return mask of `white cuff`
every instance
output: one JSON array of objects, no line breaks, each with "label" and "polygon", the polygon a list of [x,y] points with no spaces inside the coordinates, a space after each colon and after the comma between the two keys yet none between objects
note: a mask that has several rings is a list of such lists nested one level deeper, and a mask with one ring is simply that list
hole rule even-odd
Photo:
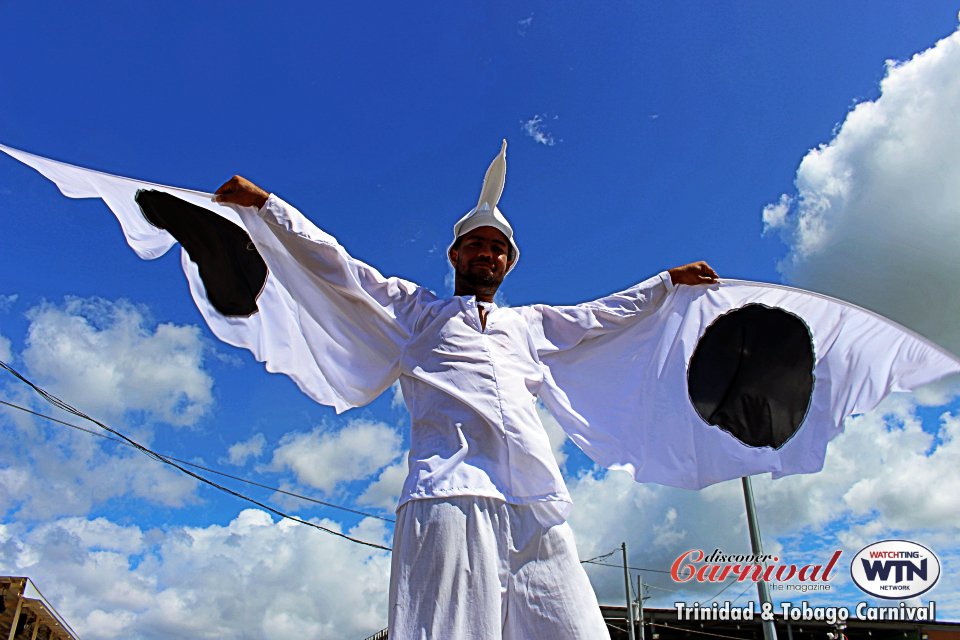
[{"label": "white cuff", "polygon": [[669,292],[675,289],[676,285],[674,284],[670,275],[668,271],[663,271],[658,274],[666,287],[667,291]]},{"label": "white cuff", "polygon": [[272,193],[269,193],[267,199],[262,206],[258,210],[258,214],[261,218],[265,217],[267,210],[278,205],[279,197]]}]

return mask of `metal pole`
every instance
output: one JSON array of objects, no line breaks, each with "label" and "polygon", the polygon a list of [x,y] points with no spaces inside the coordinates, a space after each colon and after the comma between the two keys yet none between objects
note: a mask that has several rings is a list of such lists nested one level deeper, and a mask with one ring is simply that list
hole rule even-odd
[{"label": "metal pole", "polygon": [[630,587],[627,557],[627,551],[625,542],[622,542],[621,549],[622,549],[624,573],[626,604],[627,608],[626,612],[629,635],[629,640],[635,640],[635,635],[633,617],[632,601],[630,595]]},{"label": "metal pole", "polygon": [[[758,522],[756,516],[751,480],[749,476],[741,478],[743,489],[752,551],[755,556],[763,554]],[[772,607],[772,601],[767,583],[761,580],[757,582],[759,599],[762,607],[767,603]],[[776,629],[773,620],[763,620],[763,631],[765,640],[777,640]]]},{"label": "metal pole", "polygon": [[637,597],[639,614],[638,618],[639,626],[639,640],[644,640],[645,635],[644,624],[644,613],[643,602],[644,598],[643,591],[643,585],[642,574],[638,574],[638,590]]}]

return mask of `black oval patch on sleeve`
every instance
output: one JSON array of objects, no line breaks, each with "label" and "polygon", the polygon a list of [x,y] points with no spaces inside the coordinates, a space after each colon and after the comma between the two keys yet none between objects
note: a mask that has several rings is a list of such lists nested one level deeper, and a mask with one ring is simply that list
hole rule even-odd
[{"label": "black oval patch on sleeve", "polygon": [[797,316],[782,309],[756,304],[749,304],[718,317],[704,332],[690,360],[687,379],[690,398],[702,420],[726,431],[748,446],[780,448],[797,431],[808,410],[813,392],[815,359],[811,334],[805,322]]},{"label": "black oval patch on sleeve", "polygon": [[169,232],[182,246],[192,261],[196,263],[210,303],[221,315],[246,317],[258,312],[257,299],[265,284],[267,273],[267,266],[246,231],[239,226],[204,208],[187,202],[165,192],[150,190],[139,190],[135,199],[146,219],[153,225]]}]

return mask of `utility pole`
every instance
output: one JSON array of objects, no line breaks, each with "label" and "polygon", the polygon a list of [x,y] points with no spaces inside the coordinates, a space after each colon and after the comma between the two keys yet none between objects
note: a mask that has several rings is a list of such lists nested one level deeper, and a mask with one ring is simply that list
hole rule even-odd
[{"label": "utility pole", "polygon": [[[749,475],[741,478],[742,482],[752,551],[755,556],[763,555],[762,546],[757,518],[755,510],[751,481]],[[772,602],[766,581],[760,580],[757,584],[759,599],[762,607],[768,603],[772,608]],[[763,620],[763,627],[764,640],[777,640],[776,629],[773,620]]]},{"label": "utility pole", "polygon": [[621,548],[622,550],[624,574],[626,603],[626,612],[629,636],[629,640],[635,640],[635,636],[632,601],[630,591],[630,584],[627,557],[626,543],[622,542]]},{"label": "utility pole", "polygon": [[638,588],[637,595],[638,611],[639,633],[639,640],[644,640],[645,636],[644,621],[644,608],[643,604],[644,600],[644,587],[642,574],[638,574]]}]

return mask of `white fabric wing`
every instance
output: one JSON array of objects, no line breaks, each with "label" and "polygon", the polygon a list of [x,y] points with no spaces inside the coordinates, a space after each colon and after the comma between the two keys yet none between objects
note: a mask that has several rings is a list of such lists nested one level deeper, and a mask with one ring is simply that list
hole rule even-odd
[{"label": "white fabric wing", "polygon": [[[314,401],[335,407],[338,412],[368,403],[389,386],[397,377],[398,337],[404,333],[390,314],[380,310],[376,300],[357,300],[357,306],[367,305],[362,312],[345,316],[337,308],[323,308],[322,303],[306,311],[302,305],[313,298],[303,289],[293,296],[287,286],[302,287],[317,286],[316,279],[306,278],[303,266],[291,263],[287,249],[277,239],[274,229],[253,208],[231,207],[214,202],[212,194],[144,182],[69,165],[0,145],[0,150],[31,167],[55,183],[64,195],[74,198],[102,198],[119,221],[129,246],[143,259],[154,259],[166,253],[177,241],[169,232],[149,222],[135,199],[140,191],[161,192],[210,212],[236,225],[250,236],[269,270],[256,299],[257,311],[246,315],[225,315],[212,305],[197,265],[184,249],[180,259],[195,303],[214,334],[227,343],[250,350],[269,371],[286,374]],[[366,295],[356,282],[358,277],[381,282],[387,287],[400,287],[412,292],[413,286],[397,279],[388,280],[363,263],[344,257],[342,284],[348,288],[352,277],[361,297]],[[316,229],[315,237],[303,240],[343,253],[334,239]],[[284,282],[273,274],[283,271],[289,272]],[[312,226],[304,219],[298,222],[302,230]]]},{"label": "white fabric wing", "polygon": [[[877,314],[829,297],[777,285],[730,280],[711,287],[677,287],[653,315],[642,317],[622,331],[606,333],[560,350],[545,349],[541,356],[554,380],[553,399],[547,403],[572,439],[599,465],[628,471],[637,479],[691,489],[700,488],[723,480],[770,471],[775,477],[821,470],[828,441],[840,433],[845,416],[871,410],[891,391],[907,391],[950,374],[960,373],[960,360],[927,341]],[[814,353],[813,388],[809,407],[797,431],[780,448],[748,446],[723,429],[707,423],[696,411],[688,391],[688,367],[704,331],[720,316],[752,304],[782,309],[802,319],[809,329]],[[551,325],[544,325],[545,337],[551,338]]]}]

